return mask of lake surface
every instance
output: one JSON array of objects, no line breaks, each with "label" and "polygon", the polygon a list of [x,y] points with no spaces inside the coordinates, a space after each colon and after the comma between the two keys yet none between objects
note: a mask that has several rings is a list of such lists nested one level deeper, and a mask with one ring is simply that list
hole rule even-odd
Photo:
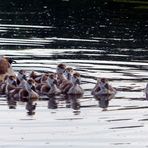
[{"label": "lake surface", "polygon": [[[100,146],[104,148],[113,147],[135,147],[148,147],[147,136],[148,124],[148,102],[145,96],[144,90],[148,80],[147,72],[148,68],[147,64],[148,60],[148,40],[147,36],[148,26],[148,21],[141,17],[137,18],[127,17],[125,13],[121,18],[115,14],[107,16],[111,11],[96,15],[94,19],[90,17],[95,12],[92,8],[85,18],[86,9],[78,13],[83,14],[82,19],[78,21],[79,17],[75,17],[72,12],[67,19],[62,13],[60,17],[53,17],[51,20],[45,21],[50,15],[46,11],[25,13],[4,12],[0,12],[0,47],[0,55],[4,55],[9,56],[15,59],[17,63],[12,65],[17,74],[17,71],[23,69],[29,73],[34,70],[40,73],[47,72],[55,72],[57,64],[62,63],[72,67],[81,74],[82,86],[84,90],[84,95],[79,98],[58,98],[53,101],[52,98],[43,98],[37,102],[37,107],[35,111],[35,115],[29,116],[25,108],[26,103],[17,102],[16,109],[9,109],[5,95],[0,97],[0,129],[3,133],[0,137],[0,147],[73,147],[96,147]],[[102,99],[98,100],[91,95],[91,91],[99,77],[104,77],[108,78],[110,84],[117,89],[117,94],[107,102]],[[104,105],[108,110],[103,111]],[[44,6],[45,10],[48,7]],[[37,17],[36,20],[32,18]],[[57,106],[54,108],[53,104]]]}]

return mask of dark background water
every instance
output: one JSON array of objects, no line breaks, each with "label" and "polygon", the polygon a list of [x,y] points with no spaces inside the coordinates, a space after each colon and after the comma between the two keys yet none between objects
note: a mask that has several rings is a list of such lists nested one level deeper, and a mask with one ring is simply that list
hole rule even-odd
[{"label": "dark background water", "polygon": [[[44,48],[92,48],[103,49],[107,50],[121,48],[137,48],[148,49],[148,14],[148,5],[147,1],[136,1],[128,3],[122,0],[80,0],[82,1],[74,0],[30,0],[32,1],[11,0],[3,1],[1,0],[0,9],[0,24],[27,25],[47,26],[51,26],[54,28],[31,28],[27,29],[24,27],[17,27],[9,26],[7,32],[1,32],[0,35],[1,38],[19,38],[23,39],[35,37],[38,38],[54,37],[61,38],[87,39],[100,38],[99,42],[88,42],[70,41],[65,43],[65,41],[59,41],[54,40],[52,44],[51,43],[44,45]],[[15,48],[11,45],[2,45],[1,48]],[[19,45],[14,47],[17,48],[31,48],[28,46],[21,46]],[[131,51],[127,54],[136,54]],[[118,49],[113,52],[120,52]],[[143,54],[143,52],[140,53]]]}]

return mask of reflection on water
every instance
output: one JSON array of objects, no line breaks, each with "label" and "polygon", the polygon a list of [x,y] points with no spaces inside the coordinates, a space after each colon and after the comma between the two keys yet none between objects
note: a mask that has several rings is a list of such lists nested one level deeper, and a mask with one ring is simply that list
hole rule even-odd
[{"label": "reflection on water", "polygon": [[81,100],[83,95],[61,95],[63,96],[58,98],[55,96],[51,96],[49,97],[48,106],[49,109],[56,109],[62,107],[64,107],[60,105],[63,104],[64,101],[65,108],[70,108],[74,111],[73,112],[75,115],[80,113],[80,105],[81,107],[80,102],[80,98]]},{"label": "reflection on water", "polygon": [[50,109],[57,109],[58,107],[58,102],[55,96],[51,96],[50,98],[49,96],[48,107]]},{"label": "reflection on water", "polygon": [[115,97],[115,95],[113,94],[111,95],[96,95],[94,96],[97,101],[98,101],[100,109],[101,107],[102,109],[102,111],[107,111],[107,109],[109,105],[109,101]]},{"label": "reflection on water", "polygon": [[35,103],[31,100],[29,100],[26,104],[26,110],[28,111],[27,114],[30,115],[34,115],[35,113],[35,111],[37,103]]},{"label": "reflection on water", "polygon": [[7,98],[7,102],[9,109],[16,109],[17,103],[17,101],[12,98]]},{"label": "reflection on water", "polygon": [[[72,109],[72,111],[75,115],[79,115],[81,111],[79,110],[84,107],[87,106],[82,103],[85,102],[85,99],[83,95],[68,95],[64,94],[66,95],[57,96],[53,95],[49,95],[46,99],[44,98],[47,103],[48,110],[49,109],[68,108]],[[100,108],[102,108],[102,111],[107,111],[107,109],[109,106],[109,104],[110,100],[114,98],[116,96],[113,94],[111,95],[95,95],[93,96],[98,103]],[[26,104],[25,109],[27,110],[27,114],[30,115],[35,115],[37,104],[37,103],[31,100],[30,100],[25,103]],[[17,101],[12,98],[13,99],[9,98],[7,99],[7,103],[9,107],[9,109],[16,109],[17,105]],[[91,107],[90,103],[88,106],[89,107]],[[88,101],[90,101],[86,99],[86,103]],[[129,107],[128,107],[124,109],[129,109]],[[19,104],[22,102],[18,101],[20,102]]]},{"label": "reflection on water", "polygon": [[70,103],[71,108],[73,109],[73,113],[76,115],[80,114],[80,106],[81,108],[80,99],[84,96],[82,95],[68,95],[68,99]]}]

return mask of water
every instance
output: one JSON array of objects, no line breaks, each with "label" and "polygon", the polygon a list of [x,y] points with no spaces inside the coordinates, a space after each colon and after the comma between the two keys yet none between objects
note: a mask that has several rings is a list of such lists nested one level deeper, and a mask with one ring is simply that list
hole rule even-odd
[{"label": "water", "polygon": [[[25,70],[29,73],[34,70],[40,73],[47,72],[55,72],[57,64],[62,63],[72,67],[81,74],[82,80],[82,87],[84,90],[84,95],[78,98],[59,98],[55,99],[51,98],[43,98],[37,102],[37,107],[33,116],[27,116],[25,108],[26,103],[17,102],[16,109],[12,110],[8,109],[6,98],[3,96],[0,97],[1,101],[0,126],[1,130],[7,132],[2,137],[6,140],[0,145],[8,147],[19,146],[21,141],[25,147],[32,146],[45,147],[50,145],[54,147],[63,146],[71,146],[75,147],[80,146],[91,146],[96,147],[100,146],[107,147],[147,147],[148,145],[146,138],[147,134],[147,113],[148,103],[145,96],[144,90],[148,79],[147,74],[147,54],[148,42],[147,38],[148,22],[143,17],[137,18],[128,17],[125,12],[120,19],[120,15],[114,14],[112,10],[108,11],[90,8],[89,13],[85,9],[80,11],[76,14],[72,10],[69,14],[58,16],[61,10],[58,11],[58,14],[54,13],[55,17],[51,17],[53,10],[52,8],[48,13],[46,5],[43,10],[38,12],[33,11],[28,14],[28,12],[23,13],[19,11],[17,13],[11,12],[1,12],[0,29],[1,34],[0,37],[0,55],[5,55],[13,58],[18,62],[12,66],[16,72],[21,69]],[[95,84],[98,77],[104,77],[108,78],[111,85],[117,89],[117,94],[107,102],[103,102],[102,100],[98,100],[91,95],[91,91]],[[12,119],[7,118],[7,114],[11,115]],[[82,14],[82,20],[78,20],[81,16],[76,16]],[[27,130],[27,127],[32,127],[31,131]],[[96,13],[97,11],[101,13],[98,16]],[[92,14],[96,14],[93,19]],[[36,17],[32,21],[31,17]],[[48,21],[43,21],[47,17]],[[88,135],[92,136],[91,140]],[[11,135],[7,138],[7,134]],[[105,105],[106,110],[103,109]],[[35,135],[39,133],[40,136]],[[65,134],[65,140],[63,136]]]}]

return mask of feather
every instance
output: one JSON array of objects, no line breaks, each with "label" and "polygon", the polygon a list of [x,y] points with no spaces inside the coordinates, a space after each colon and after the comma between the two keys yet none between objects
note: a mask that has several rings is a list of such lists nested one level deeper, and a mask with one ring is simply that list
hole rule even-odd
[{"label": "feather", "polygon": [[10,66],[9,61],[8,63],[7,59],[3,58],[1,59],[0,60],[0,75],[7,73],[8,69]]}]

